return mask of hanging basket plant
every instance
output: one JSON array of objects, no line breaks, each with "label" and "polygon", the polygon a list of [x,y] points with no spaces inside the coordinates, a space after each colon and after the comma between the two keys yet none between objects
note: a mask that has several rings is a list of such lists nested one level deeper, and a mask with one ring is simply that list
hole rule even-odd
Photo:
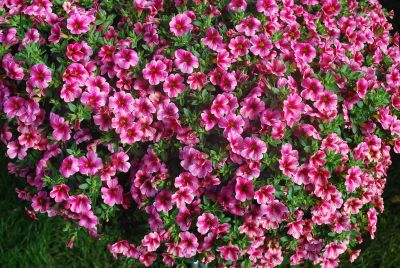
[{"label": "hanging basket plant", "polygon": [[355,260],[360,252],[359,246],[367,235],[374,238],[378,214],[384,211],[382,195],[387,171],[391,163],[390,151],[400,152],[400,63],[399,34],[390,35],[392,27],[387,21],[388,14],[376,0],[331,0],[183,1],[140,0],[67,1],[31,0],[0,2],[0,136],[10,173],[22,178],[17,191],[19,198],[26,201],[27,213],[34,219],[40,214],[65,218],[71,247],[77,230],[87,230],[93,237],[109,241],[109,250],[116,258],[126,258],[130,264],[157,267],[183,265],[197,260],[212,267],[270,267],[308,263],[325,267],[337,267],[341,258]]}]

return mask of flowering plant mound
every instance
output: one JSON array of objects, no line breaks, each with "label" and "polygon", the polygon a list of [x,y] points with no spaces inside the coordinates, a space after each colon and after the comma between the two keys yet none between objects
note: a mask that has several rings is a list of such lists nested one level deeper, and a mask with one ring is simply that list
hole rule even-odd
[{"label": "flowering plant mound", "polygon": [[[199,260],[213,267],[272,267],[284,264],[296,265],[306,262],[328,267],[337,267],[341,254],[353,261],[359,254],[358,246],[366,233],[374,237],[378,213],[383,211],[382,195],[392,147],[400,153],[400,63],[399,34],[390,37],[391,26],[386,19],[386,14],[376,0],[272,0],[164,1],[158,0],[110,1],[90,1],[8,0],[0,2],[0,79],[1,141],[5,146],[9,172],[25,179],[25,186],[16,189],[19,197],[31,204],[27,212],[34,219],[38,213],[64,217],[71,234],[82,228],[87,229],[92,236],[110,240],[109,251],[116,256],[126,256],[134,264],[161,266],[183,265],[187,261]],[[117,225],[123,214],[127,225],[124,232],[111,236]]]}]

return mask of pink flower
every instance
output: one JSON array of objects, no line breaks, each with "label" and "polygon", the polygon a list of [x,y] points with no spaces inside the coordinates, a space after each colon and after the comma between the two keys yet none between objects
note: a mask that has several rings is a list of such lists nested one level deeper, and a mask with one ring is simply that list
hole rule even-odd
[{"label": "pink flower", "polygon": [[371,239],[374,239],[376,230],[377,220],[377,212],[375,208],[371,208],[367,213],[367,218],[368,228],[371,235]]},{"label": "pink flower", "polygon": [[263,158],[263,154],[267,151],[267,146],[264,141],[256,137],[246,137],[243,142],[243,149],[241,153],[241,156],[246,159],[255,160],[260,160]]},{"label": "pink flower", "polygon": [[107,99],[107,95],[105,92],[101,92],[98,88],[87,88],[87,90],[82,93],[81,98],[81,102],[83,105],[91,107],[93,109],[98,109],[104,106],[105,106]]},{"label": "pink flower", "polygon": [[207,82],[207,77],[204,73],[200,72],[195,72],[197,73],[194,73],[188,77],[187,82],[189,84],[189,88],[191,89],[198,90],[204,88]]},{"label": "pink flower", "polygon": [[78,63],[73,63],[67,67],[63,75],[63,81],[64,81],[69,84],[74,83],[80,86],[84,85],[89,76],[89,74],[85,67],[82,64]]},{"label": "pink flower", "polygon": [[68,200],[69,208],[72,212],[77,213],[84,213],[90,211],[91,207],[91,202],[89,198],[83,194],[81,194],[74,196],[70,196]]},{"label": "pink flower", "polygon": [[265,34],[259,34],[261,35],[256,35],[251,38],[250,43],[251,41],[251,46],[250,50],[254,55],[258,55],[261,57],[265,57],[269,55],[273,47],[272,43]]},{"label": "pink flower", "polygon": [[196,224],[198,232],[203,235],[204,235],[210,230],[214,230],[218,225],[218,217],[210,213],[203,213],[202,215],[198,217],[197,224]]},{"label": "pink flower", "polygon": [[251,44],[249,40],[243,36],[239,36],[230,40],[229,44],[228,46],[232,55],[236,57],[243,56],[247,55]]},{"label": "pink flower", "polygon": [[146,64],[146,67],[142,70],[143,74],[143,78],[147,79],[151,85],[158,85],[158,84],[166,79],[168,75],[167,70],[166,72],[167,67],[162,61],[158,60],[153,60]]},{"label": "pink flower", "polygon": [[3,109],[4,113],[6,113],[7,117],[10,118],[14,117],[15,116],[19,117],[23,115],[26,111],[26,100],[20,97],[14,96],[12,97],[11,97],[4,102]]},{"label": "pink flower", "polygon": [[61,165],[60,170],[61,175],[67,178],[73,175],[79,171],[79,166],[78,159],[77,159],[71,155],[66,158],[63,161]]},{"label": "pink flower", "polygon": [[55,185],[50,193],[50,197],[55,199],[55,201],[59,203],[59,202],[66,201],[69,199],[69,195],[68,193],[70,189],[68,185],[64,184],[58,184],[60,185]]},{"label": "pink flower", "polygon": [[189,232],[185,231],[187,232],[181,232],[179,235],[180,240],[179,242],[179,246],[182,251],[183,256],[186,258],[190,258],[196,255],[196,252],[199,245],[197,237],[193,234]]},{"label": "pink flower", "polygon": [[295,57],[303,60],[308,63],[311,63],[316,56],[316,52],[315,48],[311,45],[307,43],[299,43],[301,44],[296,44],[294,47]]},{"label": "pink flower", "polygon": [[82,90],[77,83],[73,82],[74,83],[65,83],[62,88],[60,93],[60,97],[66,102],[71,102],[73,101],[81,95]]},{"label": "pink flower", "polygon": [[262,186],[260,189],[255,192],[254,197],[259,205],[264,204],[272,202],[274,199],[274,195],[273,195],[275,191],[274,187],[271,185],[265,185],[267,186]]},{"label": "pink flower", "polygon": [[288,125],[291,127],[293,126],[294,122],[299,121],[304,110],[304,105],[301,98],[298,94],[292,94],[288,96],[288,97],[284,102],[283,113],[284,111],[284,117]]},{"label": "pink flower", "polygon": [[240,250],[239,247],[231,245],[227,245],[225,246],[221,246],[217,248],[217,251],[220,252],[222,258],[227,261],[237,261],[238,259],[239,254]]},{"label": "pink flower", "polygon": [[224,116],[219,120],[218,125],[219,127],[224,128],[224,136],[228,138],[228,135],[239,135],[243,133],[243,128],[245,124],[245,123],[241,116],[240,115],[236,115],[232,113],[230,113],[226,116]]},{"label": "pink flower", "polygon": [[172,195],[172,201],[176,203],[178,208],[181,208],[186,205],[184,204],[189,204],[193,201],[194,197],[193,193],[191,189],[187,187],[183,187],[185,188],[181,188],[176,192]]},{"label": "pink flower", "polygon": [[250,200],[253,198],[254,194],[254,188],[253,181],[240,177],[239,176],[236,180],[235,191],[235,198],[240,201],[243,202],[246,200]]},{"label": "pink flower", "polygon": [[368,81],[364,78],[362,78],[358,80],[356,86],[356,91],[358,95],[361,99],[365,99],[366,94],[368,87]]},{"label": "pink flower", "polygon": [[84,175],[88,175],[93,176],[99,171],[103,168],[103,164],[102,159],[98,157],[96,153],[92,151],[87,152],[87,156],[83,156],[78,159],[79,169],[80,173]]},{"label": "pink flower", "polygon": [[261,12],[265,14],[263,15],[270,16],[271,16],[277,13],[279,8],[275,0],[257,0],[256,7],[258,12]]},{"label": "pink flower", "polygon": [[301,95],[304,99],[309,100],[315,101],[322,92],[323,92],[324,88],[320,81],[318,79],[314,78],[307,78],[302,81],[301,85],[303,88]]},{"label": "pink flower", "polygon": [[362,180],[361,178],[362,172],[360,168],[361,167],[355,166],[357,167],[351,167],[348,171],[348,175],[346,176],[345,187],[346,185],[346,190],[350,193],[354,191],[357,188],[361,186]]},{"label": "pink flower", "polygon": [[262,210],[264,215],[266,215],[269,220],[273,222],[280,223],[288,217],[289,213],[288,209],[287,208],[284,204],[277,200],[275,200],[266,205],[262,205]]},{"label": "pink flower", "polygon": [[13,159],[17,157],[20,160],[24,159],[26,157],[28,148],[27,147],[22,145],[17,141],[12,141],[7,144],[7,156],[11,159]]},{"label": "pink flower", "polygon": [[50,206],[50,201],[45,191],[39,191],[38,194],[33,196],[32,199],[32,204],[31,204],[34,211],[37,211],[41,213],[46,213]]},{"label": "pink flower", "polygon": [[134,67],[138,64],[139,60],[137,53],[134,50],[130,49],[122,49],[114,55],[114,60],[117,65],[123,69],[129,69],[130,67]]},{"label": "pink flower", "polygon": [[32,66],[30,70],[30,83],[31,81],[33,87],[38,87],[36,88],[44,89],[48,87],[50,82],[52,81],[51,71],[50,70],[46,65],[42,64],[37,64],[33,66]]},{"label": "pink flower", "polygon": [[251,17],[250,18],[246,18],[239,23],[239,24],[235,26],[235,28],[238,32],[243,33],[247,36],[254,36],[260,29],[261,23],[257,18]]},{"label": "pink flower", "polygon": [[159,211],[167,212],[171,210],[173,206],[172,200],[172,196],[170,191],[166,189],[164,190],[163,190],[156,196],[154,205],[158,212]]},{"label": "pink flower", "polygon": [[222,37],[216,29],[212,28],[208,28],[206,31],[206,37],[201,39],[201,40],[208,48],[212,50],[217,51],[219,50],[219,48],[223,42],[223,38]]},{"label": "pink flower", "polygon": [[332,92],[334,91],[329,91],[324,91],[319,94],[315,102],[314,103],[315,108],[321,112],[325,111],[329,111],[336,110],[338,101],[337,99],[337,95]]},{"label": "pink flower", "polygon": [[327,0],[323,2],[322,9],[325,14],[329,17],[338,15],[341,9],[341,5],[338,0]]},{"label": "pink flower", "polygon": [[175,58],[174,62],[176,67],[177,68],[183,73],[192,73],[194,69],[199,67],[199,62],[197,58],[191,52],[181,49],[179,49],[175,51]]},{"label": "pink flower", "polygon": [[90,29],[90,24],[94,19],[86,15],[82,15],[78,13],[75,13],[70,16],[67,20],[67,29],[73,34],[80,34],[88,32]]},{"label": "pink flower", "polygon": [[111,157],[111,162],[113,166],[117,171],[124,172],[124,173],[128,172],[131,166],[131,164],[127,161],[129,161],[129,157],[126,153],[122,152],[120,152],[113,154]]},{"label": "pink flower", "polygon": [[104,201],[104,203],[110,206],[114,206],[114,204],[122,204],[123,200],[123,188],[122,186],[118,184],[118,179],[109,179],[111,180],[107,180],[107,187],[103,187],[101,188],[102,198]]},{"label": "pink flower", "polygon": [[240,114],[244,117],[242,118],[247,118],[251,120],[253,120],[257,119],[264,110],[265,108],[265,104],[262,100],[255,96],[251,96],[244,99],[241,103],[242,108],[240,110]]},{"label": "pink flower", "polygon": [[71,130],[67,122],[65,122],[65,119],[61,117],[54,113],[50,113],[50,124],[53,129],[53,136],[55,140],[60,141],[67,141],[70,139],[71,135]]},{"label": "pink flower", "polygon": [[178,14],[172,18],[169,24],[170,28],[170,31],[176,36],[181,36],[185,34],[187,32],[192,30],[193,29],[192,20],[190,17],[185,14]]},{"label": "pink flower", "polygon": [[146,253],[142,253],[139,258],[140,262],[144,264],[147,267],[151,266],[153,263],[157,258],[157,254],[152,252],[144,252]]},{"label": "pink flower", "polygon": [[168,97],[173,98],[177,96],[184,91],[185,87],[184,83],[184,79],[181,75],[177,74],[170,74],[166,79],[164,82],[163,87],[164,92],[166,92],[168,96]]},{"label": "pink flower", "polygon": [[153,232],[148,234],[142,239],[142,245],[147,248],[148,251],[151,252],[156,251],[159,246],[160,246],[161,242],[161,240],[159,235],[157,232]]},{"label": "pink flower", "polygon": [[360,209],[362,208],[363,204],[361,200],[357,198],[349,198],[345,203],[343,206],[344,213],[345,212],[351,214],[358,214]]},{"label": "pink flower", "polygon": [[122,91],[118,92],[115,92],[114,95],[109,98],[108,105],[114,113],[125,112],[129,112],[133,111],[134,104],[134,100],[131,94],[126,93]]},{"label": "pink flower", "polygon": [[78,225],[86,228],[90,230],[92,229],[96,229],[96,225],[98,224],[98,219],[93,212],[94,211],[88,211],[82,212],[79,216],[79,218]]}]

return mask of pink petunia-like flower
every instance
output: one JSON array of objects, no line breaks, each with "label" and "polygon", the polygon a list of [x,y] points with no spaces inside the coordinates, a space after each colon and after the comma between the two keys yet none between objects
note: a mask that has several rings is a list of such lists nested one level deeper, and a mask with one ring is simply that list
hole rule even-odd
[{"label": "pink petunia-like flower", "polygon": [[31,204],[34,211],[37,211],[41,213],[46,213],[50,206],[50,200],[47,195],[47,192],[43,191],[39,191],[38,194],[34,195],[32,198],[32,204]]},{"label": "pink petunia-like flower", "polygon": [[142,70],[143,74],[143,78],[147,80],[152,85],[157,85],[162,82],[166,79],[168,75],[167,71],[167,67],[162,61],[158,60],[153,60],[146,64],[146,67]]},{"label": "pink petunia-like flower", "polygon": [[239,36],[230,40],[228,47],[229,47],[231,53],[234,57],[238,57],[247,55],[249,50],[251,46],[251,44],[249,40],[243,36]]},{"label": "pink petunia-like flower", "polygon": [[323,2],[322,9],[326,16],[330,17],[338,15],[341,9],[341,5],[338,0],[327,0]]},{"label": "pink petunia-like flower", "polygon": [[73,34],[80,34],[88,32],[90,29],[90,23],[95,19],[83,14],[75,13],[70,16],[67,20],[67,29]]},{"label": "pink petunia-like flower", "polygon": [[262,34],[258,35],[256,35],[251,38],[250,40],[251,44],[250,51],[255,55],[262,57],[266,57],[270,54],[271,50],[273,47],[272,41],[269,40],[267,36],[268,35]]},{"label": "pink petunia-like flower", "polygon": [[176,97],[181,93],[184,91],[185,87],[184,82],[184,78],[179,74],[170,74],[165,80],[163,86],[163,91],[167,93],[168,97],[172,98]]},{"label": "pink petunia-like flower", "polygon": [[289,126],[292,127],[295,122],[300,120],[302,114],[304,110],[305,105],[304,104],[301,97],[297,94],[292,94],[288,96],[288,98],[284,101],[284,105],[283,109],[284,113],[284,118]]},{"label": "pink petunia-like flower", "polygon": [[60,92],[60,97],[66,102],[71,102],[80,97],[82,90],[78,84],[74,82],[72,83],[65,83],[62,88]]},{"label": "pink petunia-like flower", "polygon": [[311,63],[316,56],[316,51],[314,47],[310,44],[306,43],[299,43],[301,44],[296,44],[294,47],[295,57],[296,57],[303,60],[308,63]]},{"label": "pink petunia-like flower", "polygon": [[68,141],[71,137],[71,130],[68,124],[63,117],[61,117],[58,115],[54,113],[50,113],[50,124],[53,129],[53,138],[58,141]]},{"label": "pink petunia-like flower", "polygon": [[175,202],[178,208],[181,208],[186,205],[184,204],[189,204],[193,201],[194,197],[193,191],[189,188],[187,187],[183,187],[185,188],[181,188],[176,192],[172,195],[172,201]]},{"label": "pink petunia-like flower", "polygon": [[37,65],[32,66],[30,70],[30,77],[29,81],[30,81],[33,87],[38,87],[36,88],[44,89],[48,87],[50,82],[52,81],[52,77],[50,69],[45,65],[43,64],[35,64]]},{"label": "pink petunia-like flower", "polygon": [[237,261],[239,256],[240,250],[238,246],[228,245],[224,246],[221,246],[217,248],[217,251],[220,252],[222,258],[227,261]]},{"label": "pink petunia-like flower", "polygon": [[104,201],[104,203],[110,206],[114,206],[114,204],[122,204],[123,200],[123,188],[122,186],[118,184],[118,179],[109,179],[111,180],[107,180],[107,187],[103,187],[101,188],[102,198]]},{"label": "pink petunia-like flower", "polygon": [[95,230],[98,223],[98,219],[93,212],[93,211],[88,210],[90,211],[86,211],[80,214],[79,217],[78,225],[86,228],[90,230]]},{"label": "pink petunia-like flower", "polygon": [[213,28],[208,28],[205,33],[206,33],[206,37],[201,39],[202,42],[210,49],[216,51],[218,51],[221,46],[223,42],[223,38],[222,37],[219,33],[217,29]]},{"label": "pink petunia-like flower", "polygon": [[26,103],[25,99],[21,97],[16,96],[12,96],[14,97],[11,97],[4,102],[3,108],[4,114],[5,112],[8,118],[12,118],[15,116],[19,117],[26,113],[26,109],[27,111]]},{"label": "pink petunia-like flower", "polygon": [[274,195],[273,195],[275,191],[274,187],[271,185],[265,185],[267,186],[263,186],[255,192],[254,197],[259,205],[264,204],[274,201]]},{"label": "pink petunia-like flower", "polygon": [[355,89],[358,95],[361,99],[365,99],[366,93],[368,89],[368,81],[364,78],[362,78],[358,80],[356,84],[356,89]]},{"label": "pink petunia-like flower", "polygon": [[203,235],[205,235],[209,230],[213,231],[218,225],[218,217],[210,213],[204,213],[198,217],[197,224],[196,224],[198,232]]},{"label": "pink petunia-like flower", "polygon": [[235,198],[240,201],[243,202],[246,200],[250,200],[253,198],[254,194],[254,186],[253,181],[245,178],[239,177],[236,179],[235,192]]},{"label": "pink petunia-like flower", "polygon": [[114,55],[114,60],[117,65],[123,69],[129,69],[130,67],[134,67],[138,64],[139,60],[137,53],[134,50],[130,49],[123,49],[119,51]]},{"label": "pink petunia-like flower", "polygon": [[117,153],[116,153],[111,156],[111,162],[113,166],[117,171],[124,172],[124,173],[128,172],[131,166],[132,165],[128,162],[129,160],[129,156],[124,152],[119,152]]},{"label": "pink petunia-like flower", "polygon": [[243,141],[243,149],[241,152],[241,156],[246,159],[252,160],[256,160],[257,161],[262,159],[263,158],[263,154],[267,151],[267,147],[266,143],[257,137],[246,137]]},{"label": "pink petunia-like flower", "polygon": [[84,175],[88,175],[93,176],[99,171],[103,168],[103,163],[102,159],[98,157],[96,153],[93,151],[89,151],[86,156],[83,156],[78,159],[79,168],[79,172]]},{"label": "pink petunia-like flower", "polygon": [[179,242],[179,246],[182,251],[183,256],[186,258],[190,258],[196,255],[197,250],[199,245],[197,237],[193,234],[187,231],[185,232],[181,232],[179,235],[180,240]]},{"label": "pink petunia-like flower", "polygon": [[258,19],[253,17],[248,17],[250,18],[246,18],[236,25],[235,28],[238,32],[243,33],[247,36],[254,36],[260,29],[261,23]]},{"label": "pink petunia-like flower", "polygon": [[154,205],[158,212],[159,211],[167,212],[170,211],[173,207],[172,196],[170,191],[166,189],[163,190],[156,196]]},{"label": "pink petunia-like flower", "polygon": [[63,161],[61,165],[60,170],[61,175],[67,178],[73,175],[79,171],[79,166],[78,159],[71,155],[66,158]]},{"label": "pink petunia-like flower", "polygon": [[157,232],[153,232],[144,236],[144,237],[142,240],[142,245],[147,248],[148,251],[151,252],[156,251],[158,247],[159,247],[161,243],[161,239],[159,234]]},{"label": "pink petunia-like flower", "polygon": [[70,196],[68,200],[69,208],[72,212],[77,213],[84,213],[91,210],[91,202],[89,198],[85,195],[84,194],[80,194],[75,196]]},{"label": "pink petunia-like flower", "polygon": [[89,77],[89,73],[83,65],[79,63],[73,63],[67,67],[63,75],[63,81],[64,81],[69,84],[74,83],[75,83],[79,86],[80,86],[84,85],[86,81]]},{"label": "pink petunia-like flower", "polygon": [[311,100],[313,101],[317,100],[318,96],[324,91],[324,88],[320,81],[316,78],[310,78],[308,77],[302,81],[301,85],[303,88],[303,89],[300,94],[301,94],[301,97],[307,100]]},{"label": "pink petunia-like flower", "polygon": [[87,88],[87,90],[83,92],[80,99],[82,104],[90,107],[93,109],[98,109],[104,106],[105,106],[107,99],[107,95],[105,92],[101,92],[98,88]]},{"label": "pink petunia-like flower", "polygon": [[289,212],[286,206],[281,202],[277,200],[275,200],[266,205],[262,205],[261,210],[262,208],[262,213],[267,216],[269,220],[273,222],[280,223],[285,220],[288,216]]},{"label": "pink petunia-like flower", "polygon": [[68,185],[64,184],[58,184],[60,185],[55,185],[50,193],[50,197],[55,199],[54,200],[58,203],[63,201],[67,201],[69,199],[69,195],[68,193],[70,189]]},{"label": "pink petunia-like flower", "polygon": [[170,28],[170,31],[176,36],[181,36],[185,34],[187,32],[192,30],[193,29],[192,20],[190,17],[185,14],[178,14],[172,18],[169,24]]},{"label": "pink petunia-like flower", "polygon": [[346,189],[349,193],[353,192],[354,190],[360,186],[361,186],[362,180],[361,176],[362,174],[360,167],[356,166],[358,167],[352,167],[348,170],[348,174],[346,177],[345,183]]},{"label": "pink petunia-like flower", "polygon": [[207,77],[204,73],[200,72],[195,72],[197,73],[193,73],[188,77],[187,82],[189,84],[189,88],[191,89],[198,90],[203,89],[207,82]]},{"label": "pink petunia-like flower", "polygon": [[174,62],[176,67],[177,68],[183,73],[187,73],[189,74],[193,72],[193,69],[195,69],[199,67],[199,62],[196,56],[194,56],[191,52],[181,49],[179,49],[174,52],[175,58]]}]

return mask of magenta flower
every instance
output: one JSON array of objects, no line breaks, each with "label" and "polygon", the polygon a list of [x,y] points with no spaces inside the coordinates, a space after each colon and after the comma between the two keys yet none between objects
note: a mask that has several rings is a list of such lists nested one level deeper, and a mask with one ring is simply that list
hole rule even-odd
[{"label": "magenta flower", "polygon": [[66,158],[63,161],[61,165],[60,170],[61,175],[67,178],[73,175],[79,171],[79,166],[78,159],[77,159],[71,155]]},{"label": "magenta flower", "polygon": [[65,122],[65,119],[53,113],[50,113],[50,124],[53,129],[53,136],[55,140],[60,141],[67,141],[70,139],[71,135],[71,130],[67,122]]},{"label": "magenta flower", "polygon": [[70,16],[67,20],[67,29],[73,34],[80,34],[88,32],[90,29],[90,24],[93,20],[92,18],[86,15],[82,15],[78,13],[75,13]]},{"label": "magenta flower", "polygon": [[69,195],[68,193],[70,190],[69,186],[65,184],[58,184],[60,185],[55,185],[50,193],[50,197],[55,199],[55,201],[59,203],[59,202],[66,201],[69,199]]},{"label": "magenta flower", "polygon": [[284,117],[288,125],[291,127],[293,126],[294,122],[299,121],[304,110],[304,105],[300,96],[296,94],[292,94],[288,96],[288,97],[284,102],[283,113],[284,111]]},{"label": "magenta flower", "polygon": [[190,188],[184,187],[186,188],[181,188],[176,192],[172,195],[172,201],[175,202],[178,208],[181,208],[185,206],[185,204],[189,204],[193,201],[194,197],[192,190]]},{"label": "magenta flower", "polygon": [[110,206],[114,206],[114,204],[122,204],[123,200],[123,188],[122,186],[118,184],[118,179],[109,179],[111,180],[107,180],[107,187],[103,187],[101,188],[102,198],[104,201],[104,203]]},{"label": "magenta flower", "polygon": [[195,69],[199,67],[199,62],[197,58],[191,52],[181,49],[179,49],[175,51],[175,61],[174,61],[176,68],[177,68],[183,73],[192,73],[194,68]]},{"label": "magenta flower", "polygon": [[166,79],[168,75],[167,71],[167,67],[162,61],[158,60],[151,60],[146,66],[143,70],[143,78],[145,78],[152,85],[157,85],[161,82],[162,82]]},{"label": "magenta flower", "polygon": [[260,160],[263,158],[263,154],[267,151],[267,146],[264,141],[256,137],[246,137],[243,142],[243,149],[241,153],[241,156],[246,159],[255,160]]},{"label": "magenta flower", "polygon": [[250,18],[246,18],[239,23],[239,24],[235,26],[235,28],[238,32],[243,33],[247,36],[254,36],[260,29],[261,23],[257,18],[251,17]]},{"label": "magenta flower", "polygon": [[311,45],[307,43],[299,43],[301,44],[296,44],[294,48],[295,56],[295,57],[303,60],[308,63],[311,63],[316,56],[316,52],[315,48]]},{"label": "magenta flower", "polygon": [[148,234],[142,239],[142,245],[147,248],[148,251],[151,252],[156,251],[159,246],[160,246],[161,242],[161,240],[159,235],[157,232],[153,232]]},{"label": "magenta flower", "polygon": [[180,240],[179,242],[179,246],[182,251],[183,256],[186,258],[190,258],[196,255],[197,249],[199,245],[197,238],[194,234],[191,233],[186,231],[187,232],[181,232],[179,235]]},{"label": "magenta flower", "polygon": [[170,74],[166,79],[164,82],[163,87],[164,92],[167,93],[168,97],[173,98],[177,96],[184,91],[185,87],[184,83],[184,79],[181,75],[177,74]]},{"label": "magenta flower", "polygon": [[157,196],[155,199],[154,205],[158,212],[159,211],[167,212],[169,211],[173,208],[172,197],[171,192],[168,190],[162,190]]},{"label": "magenta flower", "polygon": [[80,97],[82,90],[78,84],[74,82],[72,83],[65,83],[62,88],[60,93],[60,97],[66,102],[71,102]]},{"label": "magenta flower", "polygon": [[130,67],[134,67],[138,64],[139,60],[137,53],[134,50],[130,49],[123,49],[119,51],[114,55],[114,60],[117,65],[123,69],[129,69]]},{"label": "magenta flower", "polygon": [[327,0],[323,2],[322,9],[323,11],[328,17],[335,16],[339,13],[341,9],[341,5],[338,0]]},{"label": "magenta flower", "polygon": [[191,89],[198,90],[204,88],[207,82],[207,77],[204,73],[200,72],[197,72],[192,74],[188,77],[187,82],[189,84],[189,88]]},{"label": "magenta flower", "polygon": [[79,172],[84,175],[88,175],[93,176],[99,171],[103,168],[103,164],[102,159],[98,157],[96,153],[92,151],[89,151],[86,156],[83,156],[78,159],[79,168]]},{"label": "magenta flower", "polygon": [[234,57],[238,57],[247,55],[249,50],[251,46],[251,44],[249,40],[243,36],[239,36],[230,40],[228,47],[229,47],[231,53]]},{"label": "magenta flower", "polygon": [[34,211],[37,211],[41,213],[46,213],[50,206],[50,200],[47,195],[47,192],[43,191],[39,191],[38,194],[33,196],[32,199],[32,203],[31,205]]},{"label": "magenta flower", "polygon": [[203,235],[205,235],[209,230],[213,231],[218,225],[218,217],[210,213],[203,213],[202,215],[198,217],[197,224],[196,224],[198,232]]},{"label": "magenta flower", "polygon": [[12,141],[7,144],[7,156],[11,159],[13,159],[17,157],[20,160],[24,159],[26,157],[28,148],[27,147],[22,145],[17,141]]},{"label": "magenta flower", "polygon": [[261,205],[262,204],[266,204],[272,202],[274,199],[274,195],[273,195],[275,191],[274,187],[271,185],[266,185],[268,186],[263,186],[255,192],[254,197],[255,200],[256,198],[257,203]]},{"label": "magenta flower", "polygon": [[67,67],[63,75],[63,81],[64,81],[69,84],[74,83],[75,83],[79,86],[80,86],[84,85],[89,76],[89,74],[85,67],[82,64],[78,63],[73,63]]},{"label": "magenta flower", "polygon": [[253,199],[254,193],[254,188],[253,181],[251,180],[240,177],[239,176],[236,180],[235,191],[235,198],[240,201],[244,202],[245,200],[249,200]]},{"label": "magenta flower", "polygon": [[26,102],[24,99],[20,97],[14,96],[15,97],[11,97],[4,102],[3,110],[6,114],[8,118],[11,118],[15,116],[19,117],[23,115],[26,111]]},{"label": "magenta flower", "polygon": [[281,223],[283,221],[289,216],[289,212],[286,206],[281,202],[277,200],[275,200],[266,205],[262,205],[262,210],[264,215],[266,215],[271,222]]},{"label": "magenta flower", "polygon": [[37,64],[33,66],[32,66],[30,70],[30,83],[31,81],[33,87],[36,87],[42,89],[47,88],[52,79],[51,72],[49,68],[46,65],[42,64]]},{"label": "magenta flower", "polygon": [[349,193],[353,192],[356,189],[361,186],[362,181],[361,176],[362,176],[362,172],[360,168],[358,167],[352,167],[348,170],[348,174],[346,177],[345,183],[346,189]]},{"label": "magenta flower", "polygon": [[218,51],[221,46],[223,43],[223,39],[222,37],[216,29],[212,28],[208,28],[206,31],[206,37],[201,39],[202,42],[210,49],[216,51]]},{"label": "magenta flower", "polygon": [[221,246],[217,248],[217,251],[220,252],[222,258],[227,261],[237,261],[238,259],[240,250],[239,247],[231,245],[227,245],[225,246]]},{"label": "magenta flower", "polygon": [[266,57],[270,54],[272,47],[273,49],[273,45],[272,43],[265,34],[259,34],[261,35],[257,35],[253,36],[250,40],[251,44],[250,50],[254,55],[258,55],[261,57]]},{"label": "magenta flower", "polygon": [[86,228],[90,230],[95,230],[98,223],[98,219],[97,216],[94,215],[93,211],[89,211],[91,210],[83,212],[79,215],[79,218],[78,225]]},{"label": "magenta flower", "polygon": [[185,14],[179,14],[175,16],[174,16],[169,23],[170,29],[171,32],[176,36],[181,36],[185,34],[187,32],[192,30],[193,29],[192,20],[190,17]]},{"label": "magenta flower", "polygon": [[89,198],[83,194],[81,194],[74,196],[70,196],[68,200],[69,208],[72,212],[77,213],[84,213],[90,211],[91,207],[91,202]]}]

